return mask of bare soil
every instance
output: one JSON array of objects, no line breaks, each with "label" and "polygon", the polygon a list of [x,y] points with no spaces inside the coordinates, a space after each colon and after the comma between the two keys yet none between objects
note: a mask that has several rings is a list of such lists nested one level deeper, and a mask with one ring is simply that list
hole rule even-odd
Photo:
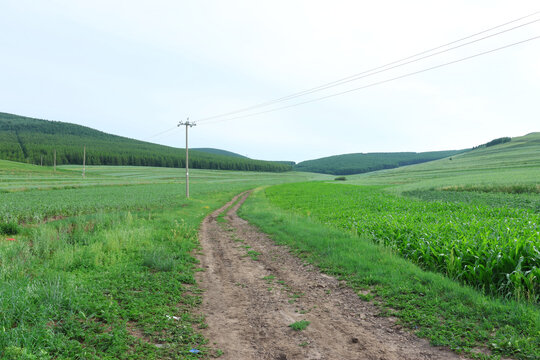
[{"label": "bare soil", "polygon": [[[418,338],[398,325],[393,317],[380,317],[380,309],[369,302],[362,301],[354,291],[334,278],[321,273],[315,268],[289,253],[288,247],[277,245],[266,235],[237,216],[237,210],[250,193],[243,193],[205,219],[200,230],[202,253],[198,256],[203,270],[197,274],[199,285],[204,290],[202,308],[208,327],[201,331],[210,341],[210,346],[223,351],[222,359],[276,359],[280,360],[309,359],[456,359],[463,358],[447,349],[432,347],[426,340]],[[288,325],[301,320],[306,320],[310,323],[305,330],[295,331]],[[223,220],[218,221],[218,216],[240,197],[240,201],[228,211]]]}]

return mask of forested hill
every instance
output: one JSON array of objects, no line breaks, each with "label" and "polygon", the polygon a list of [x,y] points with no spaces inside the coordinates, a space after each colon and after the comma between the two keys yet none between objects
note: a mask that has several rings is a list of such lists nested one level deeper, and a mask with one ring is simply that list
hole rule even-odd
[{"label": "forested hill", "polygon": [[224,155],[234,157],[236,157],[248,159],[248,157],[242,155],[237,153],[220,149],[210,148],[193,148],[193,150],[208,153],[220,155]]},{"label": "forested hill", "polygon": [[[53,165],[53,155],[56,149],[57,165],[68,164],[83,164],[83,146],[86,146],[86,165],[129,165],[140,166],[185,167],[185,150],[126,138],[109,134],[86,127],[74,124],[30,118],[6,113],[0,113],[0,159],[36,164],[40,164],[43,158],[43,165]],[[288,171],[292,169],[290,165],[212,153],[190,150],[189,157],[191,168],[211,169],[279,172]]]},{"label": "forested hill", "polygon": [[420,152],[422,153],[408,152],[382,153],[360,153],[339,155],[301,162],[295,165],[293,169],[297,171],[301,171],[321,173],[337,175],[347,175],[358,174],[385,169],[389,169],[407,165],[416,164],[448,157],[465,151],[467,150],[452,150],[448,151]]}]

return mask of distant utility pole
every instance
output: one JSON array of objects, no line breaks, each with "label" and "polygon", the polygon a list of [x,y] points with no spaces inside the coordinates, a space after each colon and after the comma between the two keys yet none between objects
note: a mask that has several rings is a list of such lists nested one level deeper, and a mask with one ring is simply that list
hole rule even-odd
[{"label": "distant utility pole", "polygon": [[186,128],[186,162],[185,166],[186,172],[186,198],[189,198],[189,165],[188,144],[188,127],[192,127],[197,125],[193,122],[189,122],[189,116],[185,122],[181,121],[179,122],[177,126],[179,127],[181,126],[185,126]]},{"label": "distant utility pole", "polygon": [[85,163],[86,151],[86,147],[84,144],[83,153],[83,166],[82,177],[85,178]]}]

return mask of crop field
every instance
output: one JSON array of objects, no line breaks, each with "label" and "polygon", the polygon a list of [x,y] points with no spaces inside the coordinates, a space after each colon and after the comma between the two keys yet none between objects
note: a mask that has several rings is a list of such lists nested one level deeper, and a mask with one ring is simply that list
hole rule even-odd
[{"label": "crop field", "polygon": [[303,214],[315,217],[322,222],[369,237],[375,242],[391,248],[401,255],[428,270],[441,272],[452,278],[500,296],[526,300],[537,303],[540,295],[540,214],[530,209],[503,206],[503,202],[494,207],[475,203],[466,203],[442,201],[423,201],[395,195],[384,192],[382,187],[366,187],[319,183],[278,185],[266,190],[269,201],[283,208],[292,209]]},{"label": "crop field", "polygon": [[196,314],[195,308],[200,301],[199,291],[194,281],[195,259],[191,256],[198,246],[196,229],[205,216],[241,191],[261,185],[292,181],[328,178],[312,174],[289,173],[285,174],[250,173],[200,170],[192,172],[191,199],[185,199],[184,173],[178,169],[129,167],[88,167],[86,180],[81,178],[79,169],[63,168],[54,173],[52,169],[2,161],[0,208],[0,357],[8,359],[64,359],[133,358],[188,359],[211,355],[205,345],[207,340],[197,334],[197,329],[204,326],[204,318]]},{"label": "crop field", "polygon": [[[20,180],[20,175],[11,176],[6,188],[0,182],[0,191],[4,190],[0,207],[0,217],[6,221],[33,223],[40,222],[49,218],[70,216],[111,210],[148,209],[155,207],[164,207],[182,204],[185,200],[185,189],[184,174],[180,169],[129,167],[90,167],[87,169],[88,179],[78,178],[76,182],[70,181],[66,183],[49,178],[51,171],[36,173],[42,177],[28,175],[35,179],[36,184],[31,191],[22,191],[30,188],[26,182]],[[191,174],[190,183],[194,197],[209,196],[233,189],[243,190],[263,184],[268,184],[312,178],[326,178],[328,177],[304,173],[288,173],[284,174],[199,170],[193,170]]]},{"label": "crop field", "polygon": [[190,170],[191,198],[185,199],[184,169],[110,166],[89,166],[83,179],[81,166],[42,167],[0,160],[0,357],[11,359],[89,359],[110,358],[189,359],[217,357],[222,353],[199,334],[205,326],[204,315],[196,311],[202,295],[195,281],[196,261],[193,256],[199,249],[197,230],[204,217],[242,191],[259,188],[240,210],[242,216],[322,270],[347,282],[362,298],[380,308],[382,316],[395,316],[399,322],[435,345],[445,346],[481,359],[495,359],[500,356],[521,359],[540,359],[540,312],[538,308],[540,297],[540,197],[538,185],[540,167],[535,139],[529,139],[520,146],[509,143],[411,167],[347,177],[347,181],[334,182],[332,176],[303,173],[267,173],[200,170]]},{"label": "crop field", "polygon": [[395,316],[400,324],[411,329],[418,336],[427,338],[432,345],[445,346],[474,358],[487,359],[511,358],[520,359],[540,359],[540,311],[538,307],[538,266],[539,262],[538,215],[523,199],[506,203],[519,205],[508,207],[499,193],[496,197],[470,194],[469,202],[446,198],[425,200],[396,194],[386,186],[350,186],[320,182],[271,186],[256,192],[241,209],[240,215],[267,233],[278,243],[289,246],[294,253],[325,272],[344,281],[357,292],[360,298],[380,308],[380,316]]},{"label": "crop field", "polygon": [[358,292],[359,297],[380,307],[382,316],[397,316],[398,322],[436,345],[447,346],[474,358],[489,359],[505,358],[540,359],[540,312],[538,307],[540,291],[540,156],[540,134],[534,133],[508,143],[488,148],[481,148],[449,158],[422,164],[346,177],[346,181],[283,184],[262,189],[249,199],[241,210],[241,215],[270,235],[277,242],[288,246],[301,257],[316,265],[323,271],[344,280]]},{"label": "crop field", "polygon": [[[84,179],[82,175],[82,165],[68,165],[58,166],[55,173],[51,167],[34,166],[0,159],[0,193],[33,190],[48,190],[99,186],[168,183],[185,183],[185,170],[176,168],[129,166],[87,166]],[[326,176],[295,172],[280,173],[270,173],[246,171],[209,170],[199,169],[190,169],[190,182],[206,184],[213,181],[219,183],[230,183],[237,182],[258,184],[260,180],[267,184],[299,179],[330,178]]]}]

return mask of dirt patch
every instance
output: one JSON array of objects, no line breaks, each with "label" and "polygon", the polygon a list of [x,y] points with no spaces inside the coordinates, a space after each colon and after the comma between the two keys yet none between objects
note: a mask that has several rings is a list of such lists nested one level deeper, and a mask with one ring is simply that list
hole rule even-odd
[{"label": "dirt patch", "polygon": [[[427,341],[419,338],[397,325],[394,317],[379,317],[380,309],[369,303],[361,300],[355,292],[334,278],[324,274],[289,253],[288,248],[277,245],[265,235],[236,215],[237,210],[249,194],[243,193],[205,219],[201,227],[199,237],[202,247],[202,254],[198,256],[203,270],[197,274],[197,280],[204,292],[202,307],[208,326],[202,333],[210,340],[210,345],[223,351],[222,359],[422,359],[458,359],[463,358],[446,349],[431,347]],[[303,330],[295,330],[288,325],[303,320],[309,321],[309,325]],[[227,223],[217,222],[216,218],[239,198],[240,201],[228,211],[225,217]]]}]

